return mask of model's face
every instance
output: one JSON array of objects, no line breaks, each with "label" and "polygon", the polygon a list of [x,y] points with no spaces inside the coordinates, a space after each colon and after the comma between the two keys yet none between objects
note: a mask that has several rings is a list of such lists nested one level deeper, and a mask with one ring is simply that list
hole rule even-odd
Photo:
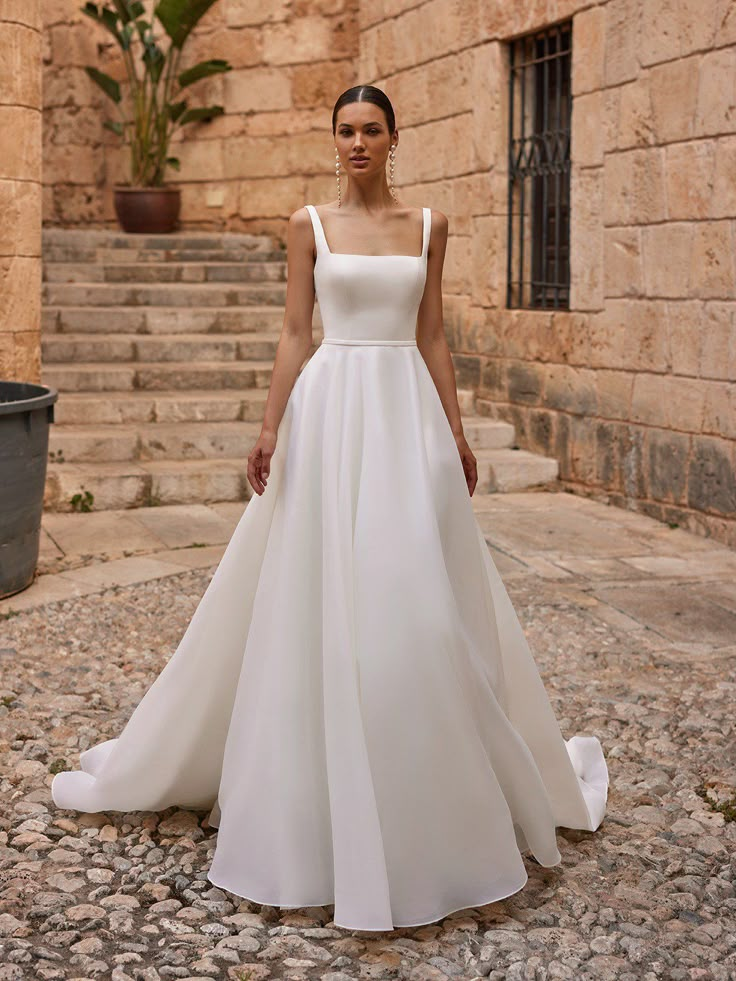
[{"label": "model's face", "polygon": [[[337,115],[335,142],[342,166],[352,174],[364,173],[384,168],[392,140],[383,111],[372,102],[357,102],[341,107]],[[360,156],[363,160],[353,159]],[[392,141],[397,143],[397,137]]]}]

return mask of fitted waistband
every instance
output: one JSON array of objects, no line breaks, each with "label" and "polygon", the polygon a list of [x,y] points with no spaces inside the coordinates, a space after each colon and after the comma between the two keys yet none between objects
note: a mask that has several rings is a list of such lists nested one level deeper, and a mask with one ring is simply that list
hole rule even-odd
[{"label": "fitted waistband", "polygon": [[368,345],[411,346],[417,347],[417,340],[362,339],[329,338],[323,338],[321,344],[329,344],[354,345],[359,346]]}]

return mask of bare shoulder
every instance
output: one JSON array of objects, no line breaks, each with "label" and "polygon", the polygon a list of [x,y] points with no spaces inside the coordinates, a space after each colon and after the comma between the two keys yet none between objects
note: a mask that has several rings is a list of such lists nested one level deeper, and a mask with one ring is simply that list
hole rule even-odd
[{"label": "bare shoulder", "polygon": [[447,238],[449,224],[447,216],[441,211],[435,209],[431,209],[431,227],[433,235],[437,230],[439,236]]},{"label": "bare shoulder", "polygon": [[314,258],[316,254],[316,238],[310,213],[306,206],[302,206],[290,214],[287,225],[287,252],[290,260],[301,256]]},{"label": "bare shoulder", "polygon": [[314,234],[312,218],[308,209],[305,205],[293,212],[290,216],[288,222],[287,237],[290,242],[297,244],[300,249],[303,246],[311,250],[314,242]]},{"label": "bare shoulder", "polygon": [[448,239],[448,233],[449,223],[446,215],[439,210],[431,209],[431,220],[429,242],[429,256],[440,256],[443,261]]},{"label": "bare shoulder", "polygon": [[293,228],[298,229],[307,229],[311,224],[311,217],[307,208],[305,205],[295,211],[290,215],[288,224]]}]

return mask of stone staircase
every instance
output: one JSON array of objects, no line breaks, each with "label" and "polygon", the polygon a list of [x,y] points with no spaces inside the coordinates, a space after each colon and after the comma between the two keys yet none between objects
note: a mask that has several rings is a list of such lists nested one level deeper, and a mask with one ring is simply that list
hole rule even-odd
[{"label": "stone staircase", "polygon": [[[257,437],[282,324],[286,290],[286,256],[268,237],[243,234],[185,233],[161,236],[44,228],[42,382],[60,390],[49,440],[49,457],[44,507],[49,511],[102,510],[158,505],[248,500],[253,492],[247,478],[247,457]],[[557,461],[514,448],[514,429],[510,424],[474,414],[473,392],[460,391],[466,435],[480,466],[477,494],[525,488],[557,480]],[[323,335],[318,305],[315,309],[313,354]]]}]

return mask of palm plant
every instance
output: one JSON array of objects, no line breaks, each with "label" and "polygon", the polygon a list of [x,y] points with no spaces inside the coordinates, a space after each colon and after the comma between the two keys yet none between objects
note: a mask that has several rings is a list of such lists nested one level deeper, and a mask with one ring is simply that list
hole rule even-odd
[{"label": "palm plant", "polygon": [[[225,113],[221,105],[191,108],[181,92],[201,79],[231,70],[232,66],[223,59],[206,60],[182,71],[180,63],[185,42],[203,16],[218,0],[158,0],[149,19],[142,0],[113,0],[109,6],[101,3],[88,2],[80,9],[113,35],[121,49],[129,86],[132,113],[128,116],[124,110],[121,86],[114,78],[94,67],[84,68],[88,75],[116,105],[121,118],[117,120],[106,120],[104,126],[123,138],[130,146],[131,182],[132,187],[159,187],[163,185],[166,168],[180,169],[180,160],[169,155],[171,138],[177,128],[193,122],[205,122]],[[165,49],[160,43],[154,28],[156,19],[169,41]],[[140,59],[135,58],[134,45],[140,50]],[[138,61],[143,65],[139,73]]]}]

